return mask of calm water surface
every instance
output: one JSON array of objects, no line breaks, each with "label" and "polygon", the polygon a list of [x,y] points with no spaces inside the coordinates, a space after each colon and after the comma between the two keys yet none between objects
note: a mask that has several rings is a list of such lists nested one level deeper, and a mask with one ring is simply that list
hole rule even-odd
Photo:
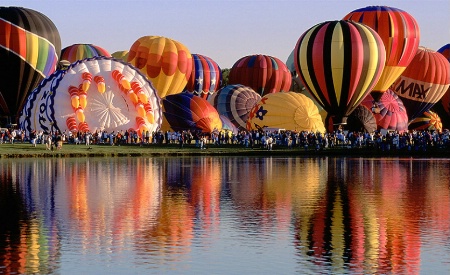
[{"label": "calm water surface", "polygon": [[28,159],[0,160],[0,274],[450,274],[450,159],[291,158],[196,157],[192,158],[136,158]]}]

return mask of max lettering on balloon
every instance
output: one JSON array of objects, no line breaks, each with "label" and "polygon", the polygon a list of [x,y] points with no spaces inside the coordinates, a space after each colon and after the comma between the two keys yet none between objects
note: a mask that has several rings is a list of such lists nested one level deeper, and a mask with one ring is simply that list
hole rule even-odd
[{"label": "max lettering on balloon", "polygon": [[[396,88],[395,92],[400,92],[403,96],[414,100],[417,99],[423,100],[427,98],[428,93],[432,86],[430,86],[426,88],[424,84],[420,84],[412,82],[408,85],[405,80],[404,78]],[[407,95],[404,94],[407,93]]]}]

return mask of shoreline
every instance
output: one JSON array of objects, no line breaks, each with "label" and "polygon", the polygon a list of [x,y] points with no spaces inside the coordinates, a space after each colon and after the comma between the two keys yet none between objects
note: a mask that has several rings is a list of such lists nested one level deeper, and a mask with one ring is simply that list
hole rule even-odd
[{"label": "shoreline", "polygon": [[428,158],[450,158],[450,148],[444,148],[430,147],[425,150],[421,149],[401,150],[389,150],[384,151],[373,148],[349,148],[345,146],[315,150],[311,148],[306,149],[298,147],[290,149],[286,147],[276,146],[271,151],[261,148],[246,148],[241,145],[236,144],[232,145],[210,145],[205,151],[198,148],[193,144],[185,145],[180,149],[178,144],[161,145],[149,144],[143,145],[133,144],[118,146],[113,146],[102,144],[88,146],[82,145],[64,144],[61,150],[46,150],[44,145],[39,144],[35,148],[29,143],[19,143],[13,144],[5,143],[0,145],[0,159],[23,158],[70,158],[77,157],[81,158],[86,157],[178,157],[201,156],[260,156],[264,157],[271,156],[300,157],[363,157],[367,158],[372,157],[395,157]]}]

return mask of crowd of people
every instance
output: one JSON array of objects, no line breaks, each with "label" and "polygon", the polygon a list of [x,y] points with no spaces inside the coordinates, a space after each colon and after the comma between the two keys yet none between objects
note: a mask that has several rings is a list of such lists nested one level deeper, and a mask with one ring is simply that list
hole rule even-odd
[{"label": "crowd of people", "polygon": [[74,132],[75,133],[66,130],[62,132],[56,131],[49,133],[34,130],[29,133],[20,129],[7,129],[0,132],[0,143],[30,142],[35,148],[37,144],[45,144],[47,150],[60,150],[64,144],[103,145],[117,146],[124,145],[138,145],[142,146],[152,144],[175,144],[181,148],[194,145],[203,150],[210,146],[231,145],[242,146],[248,148],[259,148],[269,150],[276,148],[300,148],[306,150],[320,150],[337,147],[356,148],[372,148],[383,151],[398,150],[426,150],[433,147],[445,148],[450,147],[449,129],[441,132],[425,130],[421,131],[412,130],[403,132],[393,131],[375,131],[370,133],[366,131],[347,131],[340,129],[327,133],[300,131],[278,130],[255,130],[249,131],[243,130],[235,134],[230,131],[214,131],[210,133],[203,133],[199,131],[186,130],[182,131],[160,131],[139,133],[131,130],[119,131]]}]

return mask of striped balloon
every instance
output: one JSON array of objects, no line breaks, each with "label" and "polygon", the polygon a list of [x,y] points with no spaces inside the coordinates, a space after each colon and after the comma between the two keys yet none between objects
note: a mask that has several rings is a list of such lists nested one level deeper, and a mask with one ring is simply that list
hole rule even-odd
[{"label": "striped balloon", "polygon": [[291,74],[285,63],[275,57],[260,54],[258,55],[252,55],[243,57],[236,61],[230,70],[229,79],[229,84],[239,84],[251,87],[255,91],[262,96],[270,93],[285,92],[289,91],[292,80]]},{"label": "striped balloon", "polygon": [[329,21],[318,24],[306,31],[299,39],[294,50],[294,61],[298,75],[316,101],[322,106],[335,123],[346,123],[346,118],[359,104],[373,88],[381,75],[385,62],[385,51],[381,39],[375,31],[364,25],[356,22],[340,20],[341,21]]},{"label": "striped balloon", "polygon": [[210,97],[209,96],[208,100],[217,110],[220,115],[223,115],[229,118],[233,124],[241,130],[246,130],[246,124],[249,114],[252,109],[257,103],[260,100],[261,96],[257,93],[250,87],[238,84],[234,85],[228,85],[220,89]]},{"label": "striped balloon", "polygon": [[100,56],[109,57],[111,57],[111,55],[108,51],[101,47],[96,45],[90,44],[73,44],[73,45],[66,47],[65,48],[61,50],[61,55],[60,60],[66,60],[72,63],[82,59]]},{"label": "striped balloon", "polygon": [[402,10],[396,8],[384,6],[369,6],[364,8],[358,9],[351,12],[342,19],[346,20],[350,20],[365,24],[376,31],[382,40],[386,51],[386,63],[379,81],[373,89],[372,95],[377,100],[381,95],[381,93],[386,91],[402,73],[413,59],[419,45],[420,37],[420,32],[418,24],[414,18],[408,13]]},{"label": "striped balloon", "polygon": [[41,81],[55,71],[58,63],[59,52],[61,51],[61,39],[58,31],[54,23],[45,15],[35,10],[19,7],[0,7],[0,116],[11,116],[13,123],[17,123],[16,119],[22,109],[27,97],[33,89],[37,87]]},{"label": "striped balloon", "polygon": [[441,132],[443,127],[442,128],[442,123],[440,117],[435,113],[431,111],[427,111],[422,114],[411,121],[408,126],[409,130],[435,130],[439,132]]},{"label": "striped balloon", "polygon": [[218,90],[221,82],[222,77],[221,70],[217,63],[209,57],[198,54],[192,54],[193,63],[193,69],[190,77],[186,86],[185,91],[195,94],[201,97],[206,99],[212,94]]},{"label": "striped balloon", "polygon": [[449,63],[442,54],[430,49],[423,47],[419,47],[414,58],[402,74],[393,85],[393,90],[402,100],[407,110],[409,119],[412,120],[427,111],[442,98],[447,91],[450,85],[450,68]]}]

